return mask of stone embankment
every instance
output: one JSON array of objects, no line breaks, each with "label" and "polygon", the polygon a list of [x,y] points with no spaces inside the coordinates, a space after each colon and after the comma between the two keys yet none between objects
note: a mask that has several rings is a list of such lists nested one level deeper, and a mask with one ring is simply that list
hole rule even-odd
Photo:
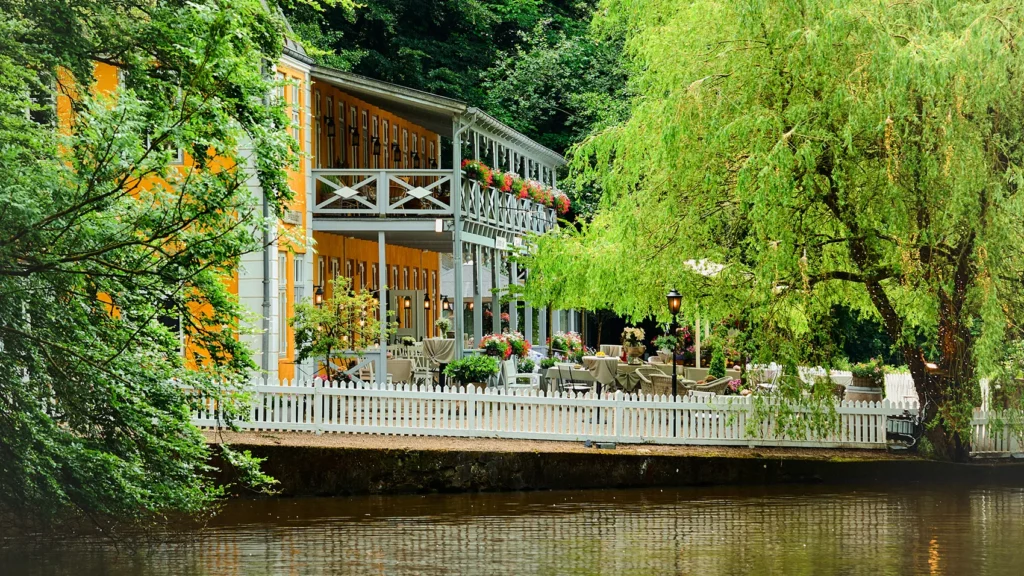
[{"label": "stone embankment", "polygon": [[[533,441],[335,434],[226,432],[207,434],[211,444],[226,442],[266,459],[264,469],[280,482],[277,492],[283,496],[294,496],[612,488],[800,483],[887,485],[923,482],[1024,484],[1024,464],[1009,461],[969,464],[942,463],[884,451],[642,445],[620,445],[610,450],[587,448],[581,443]],[[223,470],[221,480],[231,481],[231,470]]]}]

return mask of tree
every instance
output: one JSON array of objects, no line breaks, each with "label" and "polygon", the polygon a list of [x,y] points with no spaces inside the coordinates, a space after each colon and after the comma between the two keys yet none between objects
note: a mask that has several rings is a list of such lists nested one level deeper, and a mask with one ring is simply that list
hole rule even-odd
[{"label": "tree", "polygon": [[[599,15],[610,26],[629,30],[625,51],[631,63],[633,99],[630,120],[593,134],[575,153],[575,169],[603,184],[607,205],[588,227],[539,239],[526,295],[561,305],[606,306],[633,316],[662,315],[664,291],[675,283],[718,317],[742,309],[751,320],[761,354],[803,361],[811,354],[826,362],[837,354],[836,345],[816,336],[824,331],[833,305],[844,305],[878,320],[910,369],[922,400],[929,438],[940,456],[962,460],[967,455],[971,413],[979,395],[978,378],[994,368],[1007,341],[1020,338],[1024,242],[1020,187],[1024,145],[1024,64],[1018,43],[1024,19],[1019,2],[932,1],[905,3],[817,0],[784,3],[653,0],[606,0]],[[716,274],[696,274],[694,261],[724,264]]]},{"label": "tree", "polygon": [[[282,21],[259,0],[214,1],[48,0],[0,0],[0,507],[3,511],[44,522],[86,516],[98,522],[157,519],[168,513],[203,511],[224,490],[211,479],[206,441],[189,419],[197,397],[182,390],[185,385],[232,415],[245,397],[243,383],[254,366],[248,349],[239,340],[241,307],[226,287],[243,253],[258,249],[262,222],[258,205],[245,182],[254,172],[275,216],[290,195],[284,168],[297,158],[281,105],[267,100],[275,85],[267,67],[279,59],[285,31]],[[253,479],[263,481],[252,459],[226,448],[222,452]],[[96,73],[121,79],[117,90],[103,93],[93,82]],[[173,165],[181,149],[191,162]]]},{"label": "tree", "polygon": [[[294,329],[297,360],[316,359],[321,360],[327,380],[333,380],[338,377],[332,359],[335,354],[350,350],[361,356],[367,348],[378,345],[381,334],[381,323],[376,313],[379,304],[369,291],[352,292],[348,278],[339,277],[331,281],[332,295],[320,307],[307,300],[295,306],[295,313],[290,323]],[[390,321],[386,328],[389,335],[394,333],[398,326]],[[389,311],[390,316],[394,316],[394,311]]]}]

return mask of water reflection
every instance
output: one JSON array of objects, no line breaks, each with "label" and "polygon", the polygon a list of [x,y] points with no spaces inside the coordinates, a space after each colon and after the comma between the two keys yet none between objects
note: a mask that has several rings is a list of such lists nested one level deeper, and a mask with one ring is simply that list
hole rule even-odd
[{"label": "water reflection", "polygon": [[888,491],[786,487],[766,489],[689,489],[307,499],[233,503],[203,532],[187,541],[150,546],[135,554],[116,551],[106,542],[80,539],[42,548],[9,542],[0,552],[0,572],[7,574],[484,574],[840,574],[1018,574],[1024,557],[1024,491],[1017,489],[912,488]]}]

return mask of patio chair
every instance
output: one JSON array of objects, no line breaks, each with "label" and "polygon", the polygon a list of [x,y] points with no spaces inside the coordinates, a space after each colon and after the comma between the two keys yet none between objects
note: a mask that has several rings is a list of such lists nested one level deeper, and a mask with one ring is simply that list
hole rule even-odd
[{"label": "patio chair", "polygon": [[533,373],[519,373],[514,359],[509,359],[502,362],[501,371],[501,377],[506,391],[511,390],[535,390],[540,388],[539,374]]},{"label": "patio chair", "polygon": [[[640,384],[641,392],[646,395],[671,396],[672,392],[672,379],[671,375],[666,375],[659,369],[655,367],[642,367],[637,369],[636,373],[640,379]],[[695,383],[692,381],[677,377],[677,393],[681,396],[686,395]]]},{"label": "patio chair", "polygon": [[568,391],[577,394],[586,393],[591,390],[593,383],[585,380],[581,380],[574,376],[571,365],[557,364],[559,379],[559,388],[563,391]]},{"label": "patio chair", "polygon": [[716,394],[720,394],[724,393],[729,382],[733,378],[726,376],[703,385],[698,384],[693,387],[693,391],[707,392],[711,392]]}]

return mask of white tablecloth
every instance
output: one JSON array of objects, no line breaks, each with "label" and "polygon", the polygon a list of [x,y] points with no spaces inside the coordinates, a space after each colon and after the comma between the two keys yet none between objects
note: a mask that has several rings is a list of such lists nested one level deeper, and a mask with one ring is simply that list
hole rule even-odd
[{"label": "white tablecloth", "polygon": [[428,338],[423,341],[423,349],[425,357],[432,363],[446,364],[454,361],[455,347],[455,340],[446,338]]},{"label": "white tablecloth", "polygon": [[605,386],[612,384],[615,380],[618,368],[619,358],[614,356],[608,357],[586,356],[582,360],[582,364],[590,371],[596,381]]}]

